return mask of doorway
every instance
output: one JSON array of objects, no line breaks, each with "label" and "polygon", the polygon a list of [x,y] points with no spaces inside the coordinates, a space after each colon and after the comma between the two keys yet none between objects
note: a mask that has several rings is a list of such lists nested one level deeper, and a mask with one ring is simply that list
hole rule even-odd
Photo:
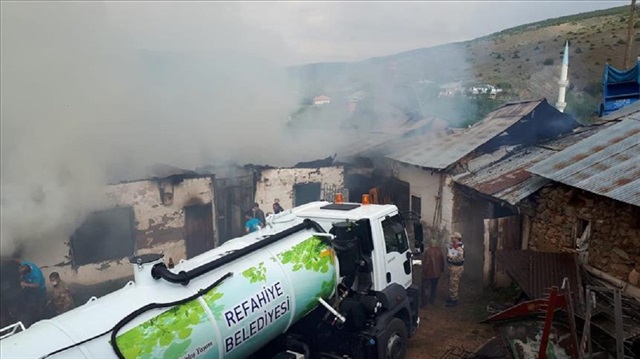
[{"label": "doorway", "polygon": [[250,209],[252,205],[255,191],[253,184],[253,177],[250,175],[227,178],[215,179],[216,206],[218,241],[217,245],[220,245],[229,240],[245,234],[244,227],[244,212]]},{"label": "doorway", "polygon": [[321,192],[321,183],[317,182],[309,183],[296,184],[293,186],[294,192],[294,206],[296,207],[308,203],[320,200]]},{"label": "doorway", "polygon": [[197,205],[185,207],[185,214],[186,250],[187,258],[191,258],[207,251],[214,247],[213,234],[213,228],[212,207],[211,203],[203,205]]}]

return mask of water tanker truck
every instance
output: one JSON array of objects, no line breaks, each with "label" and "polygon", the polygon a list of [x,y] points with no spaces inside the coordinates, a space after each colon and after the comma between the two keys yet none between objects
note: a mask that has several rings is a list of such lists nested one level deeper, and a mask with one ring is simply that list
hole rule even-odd
[{"label": "water tanker truck", "polygon": [[[405,229],[405,221],[395,206],[336,202],[313,202],[270,217],[264,229],[229,241],[214,249],[168,268],[161,254],[148,254],[131,257],[135,279],[116,291],[49,320],[39,321],[27,329],[8,336],[0,341],[1,358],[139,358],[143,359],[248,358],[335,358],[402,359],[405,355],[408,338],[414,334],[419,324],[418,290],[412,284],[412,252]],[[422,235],[419,223],[415,223],[416,247],[421,247]]]}]

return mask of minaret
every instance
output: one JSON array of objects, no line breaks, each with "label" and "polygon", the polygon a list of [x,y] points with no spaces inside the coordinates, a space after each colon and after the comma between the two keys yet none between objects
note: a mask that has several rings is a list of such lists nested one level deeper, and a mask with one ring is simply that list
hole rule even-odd
[{"label": "minaret", "polygon": [[565,45],[563,56],[561,71],[560,79],[558,82],[559,87],[558,100],[556,104],[556,108],[561,112],[564,112],[566,105],[565,99],[566,89],[568,85],[568,75],[569,53],[569,46],[567,41]]}]

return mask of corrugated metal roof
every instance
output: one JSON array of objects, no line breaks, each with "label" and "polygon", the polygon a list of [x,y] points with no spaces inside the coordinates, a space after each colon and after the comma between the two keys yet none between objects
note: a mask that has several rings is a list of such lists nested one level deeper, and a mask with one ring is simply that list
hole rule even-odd
[{"label": "corrugated metal roof", "polygon": [[527,170],[532,165],[555,153],[555,151],[537,147],[530,147],[492,165],[478,171],[472,174],[464,174],[454,179],[457,183],[474,189],[484,194],[490,195],[494,197],[514,205],[524,198],[546,185],[550,180],[531,175]]},{"label": "corrugated metal roof", "polygon": [[640,101],[635,102],[609,114],[601,117],[597,122],[604,122],[617,120],[634,114],[637,119],[640,114]]},{"label": "corrugated metal roof", "polygon": [[633,205],[640,206],[640,121],[628,119],[607,128],[588,138],[542,161],[531,168],[530,172],[570,186],[575,187]]},{"label": "corrugated metal roof", "polygon": [[482,145],[500,134],[531,112],[545,100],[531,101],[505,105],[493,111],[480,121],[469,128],[459,132],[430,141],[416,144],[390,154],[387,157],[400,162],[423,167],[438,169],[445,169]]},{"label": "corrugated metal roof", "polygon": [[[338,161],[344,161],[357,156],[379,155],[383,156],[389,153],[388,151],[393,151],[394,146],[391,142],[403,140],[402,148],[406,146],[407,141],[415,141],[417,139],[410,140],[404,137],[417,133],[428,131],[441,131],[442,129],[437,128],[441,123],[442,119],[435,117],[430,117],[421,119],[417,121],[406,121],[399,125],[392,127],[379,128],[375,131],[365,132],[354,132],[351,136],[347,146],[340,149],[337,158]],[[423,136],[417,135],[414,137],[419,137],[417,141],[422,141]]]},{"label": "corrugated metal roof", "polygon": [[537,163],[595,133],[600,129],[597,127],[577,129],[574,133],[567,135],[562,138],[547,142],[543,144],[526,148],[472,173],[465,173],[454,177],[455,182],[514,205],[535,192],[552,180],[530,174],[527,170]]},{"label": "corrugated metal roof", "polygon": [[568,278],[574,297],[579,290],[578,283],[576,255],[571,253],[564,253],[542,252],[527,250],[501,250],[496,252],[497,261],[504,266],[527,296],[532,299],[544,298],[547,289],[553,286],[561,287],[564,277]]}]

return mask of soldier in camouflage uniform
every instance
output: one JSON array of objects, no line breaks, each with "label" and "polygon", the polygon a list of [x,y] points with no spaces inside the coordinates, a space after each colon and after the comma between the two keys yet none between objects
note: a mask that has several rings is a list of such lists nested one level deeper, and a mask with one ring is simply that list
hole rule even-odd
[{"label": "soldier in camouflage uniform", "polygon": [[452,243],[448,250],[447,256],[447,260],[450,278],[449,286],[450,294],[446,304],[447,307],[452,307],[458,304],[458,291],[460,279],[464,271],[464,246],[460,239],[462,238],[461,233],[455,232],[451,235]]},{"label": "soldier in camouflage uniform", "polygon": [[74,308],[74,301],[70,291],[64,282],[60,278],[59,274],[56,272],[52,272],[49,277],[50,282],[53,286],[53,290],[48,304],[52,311],[54,315],[59,315],[70,310]]}]

